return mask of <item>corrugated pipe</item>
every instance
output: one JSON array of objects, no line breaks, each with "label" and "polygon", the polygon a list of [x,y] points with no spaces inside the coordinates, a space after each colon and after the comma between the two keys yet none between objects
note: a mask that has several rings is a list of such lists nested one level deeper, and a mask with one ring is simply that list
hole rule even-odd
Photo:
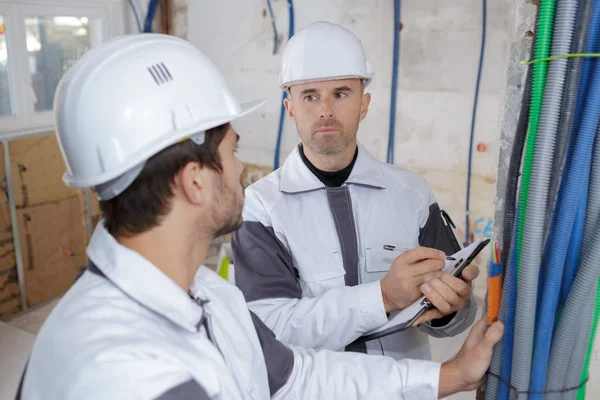
[{"label": "corrugated pipe", "polygon": [[[600,278],[596,287],[596,299],[594,308],[593,321],[591,333],[588,343],[586,358],[584,364],[584,368],[581,375],[580,382],[582,384],[588,379],[589,369],[589,365],[594,345],[599,321],[600,317]],[[585,400],[586,394],[586,387],[584,384],[578,391],[577,396],[577,400]]]},{"label": "corrugated pipe", "polygon": [[[516,261],[511,263],[511,259],[516,256],[516,248],[512,251],[510,250],[512,239],[516,237],[517,220],[516,215],[516,198],[522,155],[526,138],[530,107],[533,72],[533,67],[531,63],[527,68],[527,73],[521,101],[521,109],[519,114],[516,132],[513,141],[506,186],[505,195],[504,220],[501,260],[503,264],[504,273],[501,302],[499,313],[499,319],[505,323],[505,330],[504,339],[495,346],[490,371],[497,376],[501,375],[505,381],[510,382],[510,360],[506,373],[501,374],[503,362],[505,343],[509,335],[511,341],[508,353],[512,355],[512,330],[514,326],[514,305],[516,301],[516,276],[514,268]],[[508,399],[508,390],[504,384],[504,391],[498,391],[499,382],[497,378],[488,377],[485,393],[486,400]],[[514,280],[514,298],[509,302],[509,286],[511,279]],[[531,55],[535,46],[535,36],[531,45]],[[509,315],[512,316],[511,321],[507,320]],[[516,245],[516,238],[513,243]]]},{"label": "corrugated pipe", "polygon": [[[596,261],[600,255],[600,234],[596,229],[600,228],[597,209],[600,208],[600,186],[598,180],[598,171],[592,168],[592,180],[590,186],[590,194],[586,216],[586,225],[584,229],[584,241],[582,255],[582,262],[559,322],[551,353],[548,380],[545,388],[549,390],[562,388],[569,363],[564,362],[572,355],[574,343],[573,339],[580,326],[581,311],[585,303],[590,301],[589,296],[597,282],[600,264]],[[569,209],[573,210],[578,204],[577,199],[582,195],[581,191],[583,176],[589,168],[594,140],[600,117],[600,69],[596,68],[593,77],[585,105],[579,133],[576,138],[574,154],[567,168],[568,172],[564,186],[564,200],[562,200],[563,188],[561,187],[557,204],[560,219],[557,227],[561,228],[560,220],[565,219],[565,229],[569,229]],[[596,27],[600,27],[600,11],[596,1],[588,38],[598,34]],[[600,158],[600,151],[596,151],[594,158],[594,167],[600,168],[596,155]]]},{"label": "corrugated pipe", "polygon": [[[593,293],[587,292],[588,301],[582,305],[579,316],[580,320],[580,325],[574,334],[573,343],[573,351],[568,362],[567,371],[563,383],[563,388],[576,388],[580,383],[580,379],[582,375],[582,371],[586,356],[586,352],[591,331],[594,312],[594,303],[588,299],[595,298],[595,285],[592,286]],[[574,400],[577,396],[578,390],[570,390],[562,393],[561,400]]]},{"label": "corrugated pipe", "polygon": [[[532,103],[522,176],[517,244],[518,257],[517,270],[518,281],[517,302],[518,306],[515,310],[515,333],[511,377],[511,382],[518,392],[527,392],[530,380],[534,331],[536,318],[537,294],[537,287],[539,283],[539,278],[541,243],[537,238],[542,236],[545,210],[545,203],[540,216],[534,216],[530,228],[525,224],[528,214],[537,212],[535,201],[542,199],[547,193],[537,191],[535,184],[533,194],[535,200],[529,205],[528,201],[536,141],[548,66],[547,62],[535,63],[533,82]],[[535,59],[547,58],[549,54],[556,0],[545,0],[540,2],[539,28],[537,33]],[[532,237],[526,236],[525,246],[523,246],[523,236],[526,228],[532,233]],[[519,394],[518,399],[527,399],[527,394]],[[547,191],[549,182],[545,182],[545,191]],[[522,246],[524,250],[524,257],[522,261]],[[526,266],[521,270],[520,265]],[[550,149],[550,158],[553,149]]]},{"label": "corrugated pipe", "polygon": [[[576,276],[577,270],[580,264],[581,252],[581,248],[585,215],[587,204],[587,199],[582,198],[577,208],[575,219],[567,251],[566,262],[563,270],[563,274],[558,305],[559,307],[558,311],[560,316],[561,313]],[[586,186],[585,192],[587,192],[587,188]],[[550,251],[549,247],[547,250]]]},{"label": "corrugated pipe", "polygon": [[[580,57],[569,58],[568,67],[567,78],[564,91],[558,131],[561,133],[558,137],[555,153],[555,158],[552,169],[552,179],[550,185],[547,211],[549,215],[553,213],[565,163],[566,156],[573,130],[573,123],[582,64],[584,59]],[[593,7],[593,0],[580,0],[577,21],[571,49],[571,53],[579,54],[584,52],[588,28],[592,13]],[[548,225],[544,230],[546,239],[548,234]],[[564,298],[566,301],[566,294]]]},{"label": "corrugated pipe", "polygon": [[[544,228],[546,221],[551,219],[551,215],[547,214],[547,205],[555,147],[558,131],[559,119],[568,64],[568,59],[559,59],[551,62],[549,66],[535,148],[531,178],[534,183],[530,187],[521,258],[521,264],[528,267],[522,269],[517,301],[522,300],[532,308],[521,315],[519,311],[522,306],[520,302],[517,311],[517,321],[521,318],[528,318],[528,312],[537,317],[520,323],[529,324],[524,330],[524,334],[535,334],[532,372],[529,389],[535,392],[544,390],[554,322],[563,273],[564,261],[547,265],[543,289],[538,293],[527,283],[538,284],[544,245]],[[552,55],[566,54],[570,51],[576,21],[578,4],[578,0],[563,0],[558,2],[552,38]],[[543,400],[543,394],[533,394],[528,397],[532,400]],[[538,294],[541,295],[541,307],[536,310]]]},{"label": "corrugated pipe", "polygon": [[[576,387],[580,382],[582,375],[582,370],[585,363],[588,345],[588,341],[593,339],[590,335],[594,313],[594,302],[586,301],[581,307],[579,314],[579,324],[578,328],[574,333],[573,344],[573,348],[563,382],[563,388],[567,388]],[[596,230],[595,226],[591,227],[586,222],[583,235],[575,238],[574,243],[576,247],[582,248],[582,236],[585,236],[585,242],[587,246],[591,243],[600,244],[600,240],[594,241],[593,235],[590,235],[590,230]],[[586,179],[583,190],[584,194],[580,203],[588,204],[594,194],[589,188],[591,179]],[[573,390],[564,393],[560,396],[552,396],[556,399],[569,400],[575,399],[578,391]],[[598,130],[596,130],[595,145],[592,163],[599,158],[598,151],[600,148],[598,137]],[[594,206],[590,206],[589,215],[591,223],[597,223],[598,213],[594,211]],[[596,285],[591,285],[593,296],[587,293],[588,297],[595,298],[595,293]],[[591,172],[589,166],[586,172],[588,178]],[[588,208],[579,206],[579,210]],[[595,200],[600,203],[600,196]]]},{"label": "corrugated pipe", "polygon": [[[512,248],[509,253],[509,258],[505,264],[503,286],[499,319],[504,322],[505,329],[503,339],[495,346],[490,370],[494,375],[501,376],[503,383],[493,376],[488,377],[485,395],[486,400],[508,400],[510,397],[509,387],[504,382],[510,382],[511,364],[512,366],[512,351],[514,340],[514,310],[516,305],[517,293],[517,279],[515,265],[517,256],[516,245],[516,240],[512,240]],[[516,222],[513,224],[513,238],[516,237],[518,226]],[[518,212],[514,219],[518,218]]]},{"label": "corrugated pipe", "polygon": [[[577,270],[580,260],[581,243],[586,210],[587,201],[582,201],[579,205],[573,230],[570,241],[572,243],[569,247],[567,257],[567,262],[564,269],[563,280],[563,284],[561,290],[561,300],[560,305],[563,306],[574,281]],[[582,70],[580,74],[581,81],[577,91],[577,106],[575,110],[573,124],[573,132],[578,132],[574,129],[579,129],[581,121],[583,109],[592,71],[592,63],[582,61]],[[596,26],[589,28],[592,22],[593,2],[586,11],[589,15],[582,15],[586,22],[585,32],[588,39],[584,47],[584,51],[594,51],[597,47],[599,42],[597,38],[600,31],[600,27]],[[570,162],[569,157],[573,154],[572,149],[570,149],[567,158],[567,162]],[[572,147],[575,141],[572,141],[570,146]],[[589,36],[589,30],[593,31]],[[582,199],[586,200],[585,195]]]}]

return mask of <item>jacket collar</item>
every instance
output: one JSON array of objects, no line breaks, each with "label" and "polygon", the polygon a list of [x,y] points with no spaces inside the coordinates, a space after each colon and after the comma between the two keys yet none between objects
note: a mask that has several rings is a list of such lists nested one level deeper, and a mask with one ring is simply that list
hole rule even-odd
[{"label": "jacket collar", "polygon": [[[280,172],[280,191],[291,194],[305,192],[325,188],[325,186],[308,168],[304,163],[300,154],[300,145],[297,145],[282,166]],[[374,158],[361,144],[358,144],[358,155],[352,171],[346,182],[348,184],[356,184],[381,189],[385,188],[383,180],[383,172],[381,163]]]},{"label": "jacket collar", "polygon": [[88,256],[94,263],[112,283],[128,296],[144,307],[148,308],[179,326],[191,332],[197,332],[204,312],[203,307],[197,304],[187,293],[160,270],[138,253],[119,244],[108,232],[101,221],[96,228],[87,250]]}]

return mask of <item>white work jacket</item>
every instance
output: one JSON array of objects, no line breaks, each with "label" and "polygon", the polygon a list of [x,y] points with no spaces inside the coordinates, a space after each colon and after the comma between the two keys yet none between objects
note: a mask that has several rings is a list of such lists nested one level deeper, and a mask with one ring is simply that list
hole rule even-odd
[{"label": "white work jacket", "polygon": [[440,364],[431,362],[404,360],[399,362],[387,357],[374,358],[359,354],[308,350],[286,346],[276,340],[271,331],[250,313],[239,290],[205,267],[200,267],[188,294],[141,255],[118,244],[100,222],[88,247],[89,268],[62,298],[45,323],[36,339],[24,378],[22,400],[143,399],[193,399],[197,400],[218,399],[400,399],[421,400],[437,398]]},{"label": "white work jacket", "polygon": [[[310,170],[302,159],[300,146],[296,147],[281,168],[247,188],[242,227],[233,234],[232,242],[235,270],[235,281],[244,294],[249,306],[284,343],[318,349],[342,350],[362,335],[387,322],[380,286],[380,282],[397,256],[420,245],[436,248],[452,254],[461,248],[453,229],[444,218],[427,182],[419,174],[375,160],[360,144],[357,157],[348,179],[341,187],[327,187]],[[406,358],[431,359],[428,334],[437,337],[453,336],[467,329],[474,321],[477,305],[472,297],[465,308],[452,316],[368,342],[360,351],[388,355],[396,359]]]}]

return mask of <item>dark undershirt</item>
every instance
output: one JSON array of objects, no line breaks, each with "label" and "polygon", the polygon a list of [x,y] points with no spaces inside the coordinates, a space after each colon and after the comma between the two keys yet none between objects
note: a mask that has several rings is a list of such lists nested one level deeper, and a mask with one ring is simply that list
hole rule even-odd
[{"label": "dark undershirt", "polygon": [[302,144],[300,147],[300,154],[302,159],[304,163],[315,176],[324,184],[328,187],[339,187],[345,183],[352,171],[354,165],[357,158],[358,152],[358,146],[356,149],[353,160],[351,162],[348,166],[338,171],[333,172],[320,170],[313,165],[308,159],[304,153]]}]

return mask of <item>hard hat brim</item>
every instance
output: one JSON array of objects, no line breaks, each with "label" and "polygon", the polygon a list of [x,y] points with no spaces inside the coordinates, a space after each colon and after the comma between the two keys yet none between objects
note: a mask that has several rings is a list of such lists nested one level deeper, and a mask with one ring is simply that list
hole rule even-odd
[{"label": "hard hat brim", "polygon": [[125,162],[108,171],[92,177],[77,177],[73,175],[67,170],[63,176],[63,181],[67,186],[75,188],[84,188],[93,187],[109,181],[118,177],[168,147],[200,131],[205,131],[233,121],[246,115],[254,111],[265,103],[265,99],[261,99],[240,104],[240,111],[234,115],[215,119],[191,125],[167,135],[150,145],[140,149],[136,154]]},{"label": "hard hat brim", "polygon": [[365,83],[366,88],[372,80],[373,74],[368,75],[345,75],[325,77],[319,77],[300,79],[287,82],[284,82],[279,85],[280,89],[286,89],[292,86],[300,84],[315,82],[331,81],[335,80],[354,79],[362,79]]}]

